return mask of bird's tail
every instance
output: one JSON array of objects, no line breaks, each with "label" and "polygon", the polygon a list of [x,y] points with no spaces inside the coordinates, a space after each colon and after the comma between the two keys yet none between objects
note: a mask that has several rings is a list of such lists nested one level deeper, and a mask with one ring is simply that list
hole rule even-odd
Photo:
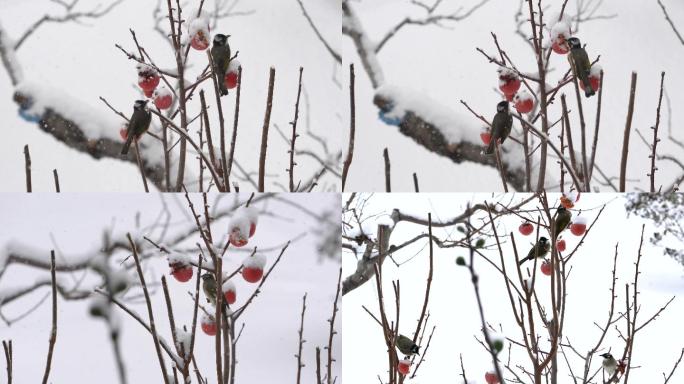
[{"label": "bird's tail", "polygon": [[127,155],[131,144],[132,144],[132,139],[133,141],[135,135],[131,132],[129,132],[128,136],[125,143],[124,144],[121,151],[121,155]]},{"label": "bird's tail", "polygon": [[591,85],[591,82],[588,76],[583,76],[581,80],[584,85],[585,96],[588,98],[594,95],[595,91]]},{"label": "bird's tail", "polygon": [[523,258],[522,260],[520,260],[518,264],[521,265],[525,262],[529,260],[531,260],[531,258],[527,257]]},{"label": "bird's tail", "polygon": [[484,152],[487,155],[491,155],[494,153],[496,142],[494,138],[493,137],[490,141],[490,142]]}]

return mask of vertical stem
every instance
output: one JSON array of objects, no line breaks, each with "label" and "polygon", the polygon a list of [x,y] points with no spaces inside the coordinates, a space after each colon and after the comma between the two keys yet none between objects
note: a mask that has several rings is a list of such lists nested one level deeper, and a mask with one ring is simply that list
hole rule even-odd
[{"label": "vertical stem", "polygon": [[162,119],[162,145],[164,153],[164,172],[166,192],[172,192],[171,186],[170,175],[170,158],[168,144],[168,125]]},{"label": "vertical stem", "polygon": [[58,174],[57,169],[53,169],[53,176],[55,187],[55,191],[58,193],[62,192],[61,191],[60,189],[59,178]]},{"label": "vertical stem", "polygon": [[599,88],[595,127],[593,140],[591,156],[588,170],[590,175],[586,176],[591,180],[593,173],[594,166],[595,162],[596,151],[599,132],[602,101],[603,81],[604,76],[604,72],[602,70],[600,74]]},{"label": "vertical stem", "polygon": [[653,128],[653,137],[651,159],[650,183],[650,192],[655,194],[655,174],[656,168],[655,164],[657,153],[656,148],[659,141],[658,137],[657,137],[660,119],[660,110],[662,101],[663,93],[664,80],[665,72],[661,72],[661,76],[660,91],[656,117],[656,122]]},{"label": "vertical stem", "polygon": [[275,68],[270,67],[269,82],[267,99],[265,115],[262,130],[259,164],[258,185],[258,192],[264,192],[265,186],[265,174],[266,158],[268,135],[272,105],[273,94],[275,75]]},{"label": "vertical stem", "polygon": [[49,376],[54,348],[56,342],[57,332],[57,298],[56,279],[55,256],[54,249],[51,252],[51,277],[52,299],[52,327],[49,342],[49,346],[46,366],[43,378],[43,384],[47,384]]},{"label": "vertical stem", "polygon": [[340,287],[342,272],[342,267],[339,270],[337,285],[336,294],[333,307],[333,311],[332,316],[329,322],[330,326],[328,345],[327,368],[327,378],[328,384],[333,384],[332,373],[332,364],[333,360],[332,355],[333,338],[336,333],[334,329],[334,324],[338,310],[338,304],[340,292]]},{"label": "vertical stem", "polygon": [[222,163],[226,187],[226,191],[230,192],[230,184],[228,180],[231,173],[235,149],[238,126],[241,89],[242,66],[241,65],[238,69],[237,91],[234,118],[234,122],[229,157],[227,164],[226,165],[225,144],[224,129],[221,130],[221,139]]},{"label": "vertical stem", "polygon": [[292,126],[292,133],[290,147],[290,157],[289,180],[289,188],[290,192],[294,192],[295,188],[294,183],[294,170],[295,162],[294,164],[295,142],[297,137],[296,130],[299,108],[299,104],[301,92],[302,77],[303,67],[300,67],[299,72],[298,92],[295,107],[295,113],[294,118],[291,124]]},{"label": "vertical stem", "polygon": [[417,193],[419,193],[419,187],[418,182],[417,173],[414,172],[413,174],[414,190]]},{"label": "vertical stem", "polygon": [[26,181],[26,187],[28,193],[32,192],[31,168],[31,160],[30,155],[29,148],[28,144],[24,146],[25,167]]},{"label": "vertical stem", "polygon": [[144,165],[143,165],[139,150],[138,139],[133,139],[136,156],[136,159],[141,175],[144,187],[145,192],[149,194],[149,189],[146,177],[144,170]]},{"label": "vertical stem", "polygon": [[637,74],[633,71],[631,78],[630,94],[626,124],[624,132],[622,154],[620,173],[620,178],[619,191],[624,193],[626,185],[626,172],[628,155],[629,145],[629,140],[634,109],[635,94],[637,78]]},{"label": "vertical stem", "polygon": [[306,308],[306,300],[307,294],[305,293],[303,297],[303,300],[301,316],[300,328],[298,333],[299,337],[298,347],[298,351],[296,355],[297,359],[297,374],[296,383],[299,384],[301,383],[301,370],[303,366],[302,361],[302,349],[304,341],[303,337],[304,323],[304,319]]},{"label": "vertical stem", "polygon": [[344,191],[346,181],[348,173],[353,157],[354,146],[355,140],[355,84],[354,65],[350,63],[350,130],[349,143],[348,148],[347,155],[343,164],[342,179],[342,186],[341,190]]},{"label": "vertical stem", "polygon": [[390,167],[390,163],[388,151],[388,150],[387,146],[383,151],[384,164],[385,174],[385,186],[386,192],[391,192],[391,180]]}]

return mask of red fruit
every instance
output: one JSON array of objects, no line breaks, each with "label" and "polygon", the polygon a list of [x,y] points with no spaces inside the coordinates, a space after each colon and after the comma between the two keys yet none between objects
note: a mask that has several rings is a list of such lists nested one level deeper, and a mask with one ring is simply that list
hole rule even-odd
[{"label": "red fruit", "polygon": [[119,132],[121,137],[124,141],[126,141],[128,136],[127,133],[127,128],[123,127],[125,128],[121,128]]},{"label": "red fruit", "polygon": [[554,41],[552,45],[552,49],[555,53],[560,54],[566,54],[569,52],[569,48],[565,40],[561,35],[558,40]]},{"label": "red fruit", "polygon": [[490,371],[485,374],[485,379],[487,383],[488,384],[498,384],[500,383],[498,378],[495,372],[491,371]]},{"label": "red fruit", "polygon": [[251,223],[250,226],[250,230],[249,237],[252,237],[255,233],[256,229],[256,225],[255,223]]},{"label": "red fruit", "polygon": [[145,97],[150,98],[153,96],[155,88],[150,88],[152,89],[143,89],[143,94],[144,92]]},{"label": "red fruit", "polygon": [[202,31],[198,31],[192,38],[190,43],[191,47],[195,49],[200,51],[208,49],[209,43],[205,35]]},{"label": "red fruit", "polygon": [[201,327],[204,333],[210,336],[212,336],[216,335],[217,330],[215,321],[211,318],[207,317],[202,319],[201,323]]},{"label": "red fruit", "polygon": [[547,260],[544,260],[541,265],[540,269],[543,274],[549,276],[551,275],[552,271],[551,263]]},{"label": "red fruit", "polygon": [[519,113],[528,113],[532,110],[534,106],[534,102],[532,98],[528,98],[522,99],[516,97],[516,100],[514,105],[516,109]]},{"label": "red fruit", "polygon": [[515,93],[511,94],[504,94],[505,99],[510,102],[513,101],[514,97],[515,97]]},{"label": "red fruit", "polygon": [[480,137],[484,145],[488,146],[491,140],[491,134],[489,131],[485,131],[485,132],[480,133]]},{"label": "red fruit", "polygon": [[573,235],[578,236],[582,236],[586,231],[586,223],[581,223],[577,222],[579,223],[572,223],[570,226],[570,230]]},{"label": "red fruit", "polygon": [[565,252],[566,248],[566,243],[564,239],[561,239],[557,241],[557,250],[560,252]]},{"label": "red fruit", "polygon": [[567,209],[570,209],[574,207],[574,202],[569,198],[563,195],[560,199],[561,205]]},{"label": "red fruit", "polygon": [[407,375],[410,371],[410,364],[411,366],[410,360],[402,360],[398,362],[398,366],[397,368],[399,372],[403,375]]},{"label": "red fruit", "polygon": [[226,88],[228,89],[232,89],[236,87],[237,85],[238,73],[236,72],[228,72],[225,76],[224,80]]},{"label": "red fruit", "polygon": [[[160,81],[160,77],[155,73],[150,73],[143,76],[139,76],[139,85],[144,91],[153,91],[158,85]],[[151,92],[149,96],[146,94],[147,97],[151,97]]]},{"label": "red fruit", "polygon": [[236,292],[231,290],[227,291],[224,294],[225,299],[228,304],[232,304],[235,303],[236,299]]},{"label": "red fruit", "polygon": [[165,94],[160,96],[158,95],[155,96],[154,101],[155,106],[159,109],[162,110],[168,109],[171,105],[173,100],[171,94]]},{"label": "red fruit", "polygon": [[519,89],[521,85],[521,81],[517,78],[500,78],[499,89],[506,95],[514,95]]},{"label": "red fruit", "polygon": [[[595,75],[593,74],[589,76],[589,80],[592,88],[595,92],[599,89],[600,83],[600,75]],[[580,88],[584,91],[585,87],[582,81],[578,81]]]},{"label": "red fruit", "polygon": [[260,281],[263,276],[263,269],[259,268],[248,267],[244,267],[242,270],[242,275],[244,279],[248,282],[253,283]]},{"label": "red fruit", "polygon": [[180,282],[186,282],[190,280],[192,278],[193,274],[193,268],[189,266],[184,266],[180,267],[172,268],[172,269],[171,273],[176,280]]},{"label": "red fruit", "polygon": [[241,247],[245,246],[248,242],[248,238],[244,237],[241,233],[239,229],[236,228],[231,232],[229,236],[229,240],[231,244],[232,245],[236,247]]},{"label": "red fruit", "polygon": [[527,236],[531,234],[534,230],[534,226],[529,222],[525,222],[519,226],[519,232],[525,236]]}]

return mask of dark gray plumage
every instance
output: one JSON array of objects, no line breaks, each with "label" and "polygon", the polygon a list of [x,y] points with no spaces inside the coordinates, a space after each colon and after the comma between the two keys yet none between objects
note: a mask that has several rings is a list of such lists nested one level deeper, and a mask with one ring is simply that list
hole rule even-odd
[{"label": "dark gray plumage", "polygon": [[525,261],[532,260],[536,257],[545,257],[550,250],[550,243],[546,237],[540,237],[537,243],[531,248],[526,257],[519,261],[519,264],[522,265]]},{"label": "dark gray plumage", "polygon": [[225,76],[229,66],[231,58],[231,54],[230,47],[227,40],[231,35],[216,34],[213,40],[213,44],[211,50],[211,54],[214,65],[213,70],[217,80],[219,87],[222,96],[228,94],[228,91],[225,85]]},{"label": "dark gray plumage", "polygon": [[590,78],[591,62],[586,51],[582,46],[580,41],[577,37],[573,37],[567,40],[571,49],[569,58],[575,74],[584,86],[585,96],[588,98],[595,94],[595,90],[591,86]]},{"label": "dark gray plumage", "polygon": [[493,153],[498,139],[502,145],[511,132],[513,120],[509,110],[509,101],[502,101],[497,104],[497,112],[492,122],[491,138],[488,146],[485,151],[485,154],[489,155]]},{"label": "dark gray plumage", "polygon": [[151,112],[146,108],[147,100],[137,100],[134,105],[134,111],[129,121],[127,131],[127,139],[121,151],[121,155],[127,155],[130,147],[134,139],[136,140],[148,130],[151,122]]}]

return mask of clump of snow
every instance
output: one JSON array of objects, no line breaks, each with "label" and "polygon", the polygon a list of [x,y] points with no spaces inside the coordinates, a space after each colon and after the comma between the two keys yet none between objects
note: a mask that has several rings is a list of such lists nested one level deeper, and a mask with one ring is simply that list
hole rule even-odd
[{"label": "clump of snow", "polygon": [[192,334],[186,331],[181,327],[176,327],[175,331],[176,335],[177,343],[178,350],[184,351],[186,359],[189,354],[191,342],[191,338]]},{"label": "clump of snow", "polygon": [[210,36],[209,27],[209,20],[203,17],[199,17],[201,18],[196,18],[189,22],[188,27],[188,34],[193,37],[199,33],[203,34],[206,39]]},{"label": "clump of snow", "polygon": [[262,269],[265,267],[267,260],[265,256],[261,254],[255,254],[255,255],[248,257],[244,260],[242,264],[244,268]]},{"label": "clump of snow", "polygon": [[514,70],[510,68],[502,66],[500,66],[497,70],[499,77],[500,81],[504,81],[505,82],[509,81],[513,79],[518,79],[518,73]]},{"label": "clump of snow", "polygon": [[227,72],[237,72],[239,67],[241,66],[241,63],[236,59],[234,59],[230,61]]},{"label": "clump of snow", "polygon": [[403,117],[406,113],[411,112],[432,125],[442,133],[448,143],[457,143],[463,141],[470,141],[479,136],[479,124],[472,124],[472,118],[457,112],[434,99],[423,93],[406,88],[387,85],[377,88],[376,95],[389,99],[393,104],[393,109],[386,115],[390,117]]},{"label": "clump of snow", "polygon": [[571,202],[574,203],[578,201],[580,196],[581,195],[577,192],[578,191],[573,189],[573,190],[568,191],[563,193],[563,196]]},{"label": "clump of snow", "polygon": [[258,221],[258,211],[252,206],[248,207],[244,206],[235,210],[235,211],[229,223],[229,233],[232,233],[235,229],[239,230],[241,234],[247,236],[250,232],[250,228],[252,224],[256,225]]},{"label": "clump of snow", "polygon": [[587,218],[583,216],[579,216],[575,218],[572,221],[573,224],[582,225],[586,225],[587,223]]},{"label": "clump of snow", "polygon": [[191,264],[190,261],[190,257],[184,253],[174,251],[167,255],[167,259],[169,266],[187,266]]},{"label": "clump of snow", "polygon": [[157,87],[154,92],[153,95],[154,98],[161,97],[169,96],[173,97],[173,94],[170,89],[164,85],[160,85],[162,86]]},{"label": "clump of snow", "polygon": [[19,62],[16,56],[14,48],[15,43],[9,36],[6,31],[0,25],[0,51],[4,52],[3,56],[2,54],[3,64],[8,68],[10,72],[10,76],[13,76],[17,82],[23,82],[23,73]]},{"label": "clump of snow", "polygon": [[236,292],[236,288],[234,282],[231,280],[227,280],[222,286],[222,292],[224,292],[224,293],[229,291]]},{"label": "clump of snow", "polygon": [[534,97],[533,96],[530,92],[525,89],[521,89],[523,90],[518,91],[515,96],[514,99],[515,102],[524,102],[530,100],[530,101],[534,101]]},{"label": "clump of snow", "polygon": [[590,71],[590,77],[593,77],[600,78],[600,74],[602,70],[602,68],[599,64],[595,64],[591,66]]},{"label": "clump of snow", "polygon": [[144,63],[137,63],[136,65],[136,69],[139,77],[146,77],[158,75],[158,71],[152,66],[148,64]]},{"label": "clump of snow", "polygon": [[[200,320],[202,324],[213,324],[215,323],[214,316],[210,315],[204,312]],[[212,309],[213,311],[213,308]]]},{"label": "clump of snow", "polygon": [[555,42],[561,42],[570,37],[571,35],[571,29],[569,23],[564,20],[561,20],[554,24],[551,29],[550,34],[551,40]]}]

